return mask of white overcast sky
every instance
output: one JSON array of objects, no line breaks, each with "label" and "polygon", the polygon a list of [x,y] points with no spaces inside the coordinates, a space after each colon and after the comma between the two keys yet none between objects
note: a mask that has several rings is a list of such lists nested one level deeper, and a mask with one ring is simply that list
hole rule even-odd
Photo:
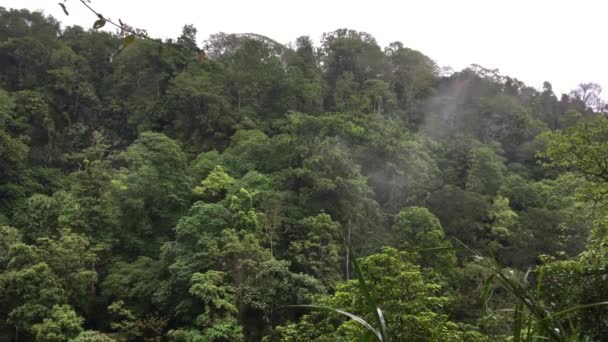
[{"label": "white overcast sky", "polygon": [[[318,44],[322,33],[345,27],[367,32],[373,35],[383,47],[394,41],[401,41],[406,46],[421,51],[442,65],[459,70],[473,63],[489,68],[497,68],[505,75],[516,77],[533,87],[539,88],[544,80],[551,81],[556,92],[566,92],[583,82],[596,82],[605,87],[604,96],[608,94],[608,44],[607,39],[608,1],[604,0],[404,0],[397,1],[381,0],[259,0],[215,0],[211,1],[165,0],[92,0],[91,5],[106,16],[116,19],[120,18],[133,26],[146,29],[153,36],[165,38],[178,36],[184,24],[194,24],[199,32],[199,44],[210,34],[220,32],[235,33],[254,32],[270,37],[282,43],[292,42],[299,36],[308,35]],[[67,25],[77,24],[89,28],[96,18],[76,0],[67,0],[66,5],[71,15],[66,17],[56,2],[63,0],[2,0],[0,6],[44,11]]]}]

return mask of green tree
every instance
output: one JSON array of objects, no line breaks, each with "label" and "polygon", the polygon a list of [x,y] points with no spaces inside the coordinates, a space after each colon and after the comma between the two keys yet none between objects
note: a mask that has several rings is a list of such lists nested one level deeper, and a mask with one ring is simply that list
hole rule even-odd
[{"label": "green tree", "polygon": [[5,62],[2,66],[2,74],[9,76],[2,81],[2,87],[13,91],[28,88],[32,88],[46,81],[46,72],[50,55],[53,48],[57,46],[58,37],[60,30],[60,25],[58,21],[40,12],[31,12],[27,10],[9,9],[1,8],[0,17],[4,26],[0,34],[2,41],[1,57]]},{"label": "green tree", "polygon": [[217,202],[224,199],[228,191],[234,183],[234,179],[228,174],[227,174],[222,166],[217,165],[204,180],[202,180],[200,185],[194,188],[193,193],[207,202]]},{"label": "green tree", "polygon": [[540,188],[538,184],[516,174],[511,174],[506,176],[503,181],[498,192],[499,195],[509,199],[509,205],[516,210],[523,210],[530,207],[539,207],[543,205],[543,200]]},{"label": "green tree", "polygon": [[[344,99],[344,89],[338,91],[338,88],[344,88],[345,85],[339,85],[339,79],[346,76],[349,81],[348,88],[358,88],[365,80],[374,78],[378,75],[383,75],[387,67],[382,52],[375,39],[368,33],[345,29],[338,29],[338,30],[324,34],[322,38],[321,49],[325,80],[328,88],[326,95],[326,109],[333,110],[340,109],[341,104],[337,102],[337,99]],[[343,93],[337,96],[337,92]]]},{"label": "green tree", "polygon": [[2,317],[6,327],[11,327],[14,335],[18,337],[20,333],[32,333],[33,324],[39,323],[50,316],[52,306],[64,303],[65,296],[64,292],[49,266],[41,261],[34,247],[18,243],[11,246],[10,251],[11,262],[9,262],[7,269],[0,276],[0,297]]},{"label": "green tree", "polygon": [[94,331],[88,330],[81,333],[72,341],[77,342],[113,342],[116,340],[104,334]]},{"label": "green tree", "polygon": [[[159,133],[146,132],[141,134],[138,140],[120,155],[127,163],[128,168],[122,169],[112,182],[117,189],[117,193],[121,210],[121,224],[130,228],[127,233],[135,236],[120,239],[124,245],[124,250],[130,250],[137,255],[152,255],[157,252],[161,244],[161,238],[169,235],[172,228],[178,218],[189,206],[192,193],[192,182],[187,173],[187,158],[178,143]],[[158,241],[145,241],[136,236],[158,237]]]},{"label": "green tree", "polygon": [[[382,48],[371,34],[342,28],[324,35],[318,48],[308,36],[285,45],[255,33],[212,35],[199,49],[196,27],[187,24],[176,37],[158,40],[141,30],[103,15],[95,20],[122,27],[116,32],[65,25],[43,13],[0,8],[0,340],[129,340],[224,341],[229,340],[348,341],[361,339],[362,327],[338,315],[282,306],[309,303],[341,307],[370,320],[365,296],[358,287],[352,252],[362,257],[363,268],[387,318],[392,340],[483,341],[478,329],[494,339],[518,339],[516,316],[500,310],[513,307],[521,293],[510,293],[507,285],[486,281],[491,271],[462,251],[454,253],[444,236],[455,237],[473,249],[494,256],[524,278],[535,288],[540,310],[521,315],[548,313],[561,333],[595,341],[605,336],[606,309],[601,307],[555,316],[561,309],[606,300],[608,160],[606,107],[598,84],[586,83],[558,98],[548,81],[538,90],[516,79],[475,64],[459,72],[440,68],[430,57],[396,42]],[[60,2],[67,15],[84,1]],[[81,317],[88,331],[75,329]],[[407,249],[404,253],[383,246]]]},{"label": "green tree", "polygon": [[363,87],[363,95],[367,96],[370,106],[368,110],[373,113],[378,114],[382,114],[390,112],[395,106],[396,99],[395,98],[395,94],[392,92],[388,83],[384,81],[376,79],[365,80]]},{"label": "green tree", "polygon": [[21,242],[21,236],[20,231],[12,227],[8,226],[1,225],[0,228],[0,271],[4,271],[8,265],[11,260],[10,247],[15,244]]},{"label": "green tree", "polygon": [[141,336],[142,333],[136,323],[136,317],[129,309],[125,307],[124,301],[120,300],[111,303],[108,307],[108,312],[110,315],[110,328],[118,332],[122,337],[127,339],[132,338],[136,338],[137,336]]},{"label": "green tree", "polygon": [[88,309],[87,305],[90,304],[90,297],[95,294],[95,288],[98,281],[98,275],[95,269],[95,265],[97,257],[93,250],[89,241],[86,237],[73,233],[68,230],[63,230],[59,238],[55,239],[41,238],[37,240],[39,257],[47,263],[53,271],[56,278],[61,284],[67,296],[77,309]]},{"label": "green tree", "polygon": [[83,318],[78,316],[69,305],[54,305],[50,313],[50,317],[44,319],[42,323],[34,324],[32,328],[37,340],[41,341],[58,342],[71,341],[80,334],[83,330],[82,328]]},{"label": "green tree", "polygon": [[329,215],[322,213],[315,216],[308,217],[302,220],[294,228],[294,232],[284,237],[290,242],[287,251],[287,258],[292,261],[292,267],[297,272],[302,272],[321,280],[325,285],[332,286],[336,284],[341,278],[341,256],[343,253],[341,234],[342,229],[339,224],[333,221]]},{"label": "green tree", "polygon": [[499,249],[505,247],[509,242],[512,237],[513,231],[518,222],[518,214],[511,209],[509,205],[509,199],[501,196],[494,197],[494,199],[488,213],[488,217],[491,222],[490,225],[490,235],[492,240],[488,247],[495,252]]},{"label": "green tree", "polygon": [[394,90],[399,108],[407,113],[407,122],[411,124],[417,125],[421,124],[423,118],[418,108],[419,102],[427,96],[432,93],[438,66],[430,58],[415,50],[407,48],[400,42],[393,42],[384,51],[390,62],[392,68],[391,87]]},{"label": "green tree", "polygon": [[182,72],[170,80],[170,85],[167,91],[169,99],[168,104],[175,116],[172,130],[174,135],[182,141],[202,147],[209,146],[217,141],[221,142],[226,140],[237,120],[230,110],[229,99],[221,82],[215,74],[197,67]]},{"label": "green tree", "polygon": [[19,228],[23,237],[25,242],[32,242],[39,238],[49,236],[57,236],[59,232],[58,221],[60,206],[56,197],[51,197],[40,194],[35,194],[22,203],[17,209],[13,219],[14,225]]},{"label": "green tree", "polygon": [[[294,273],[289,270],[290,263],[287,261],[280,261],[272,259],[264,262],[260,265],[260,271],[256,273],[249,286],[243,290],[243,303],[247,305],[254,311],[249,313],[250,317],[258,315],[252,312],[261,313],[268,329],[271,329],[277,325],[284,323],[298,316],[296,312],[283,310],[286,305],[301,304],[307,304],[311,303],[315,295],[324,293],[325,289],[317,278],[301,273]],[[260,337],[269,331],[249,332],[249,333]],[[254,320],[247,318],[246,322]]]},{"label": "green tree", "polygon": [[142,317],[146,314],[153,311],[153,296],[160,285],[160,277],[161,267],[160,262],[145,256],[140,256],[134,261],[130,263],[122,261],[118,261],[109,266],[107,275],[101,284],[102,294],[107,297],[112,301],[123,300],[129,308],[132,308],[135,315]]},{"label": "green tree", "polygon": [[396,217],[392,227],[393,237],[396,241],[397,246],[413,252],[417,250],[422,250],[421,255],[421,266],[448,267],[455,265],[455,257],[453,251],[442,251],[434,252],[424,251],[425,249],[444,248],[448,248],[452,245],[445,239],[445,235],[442,227],[439,221],[427,208],[417,207],[409,207],[400,211]]},{"label": "green tree", "polygon": [[[387,326],[391,327],[389,331],[391,340],[399,341],[414,340],[439,341],[485,341],[484,337],[469,326],[457,324],[449,320],[449,312],[454,300],[443,292],[441,285],[431,282],[432,275],[422,273],[419,266],[413,263],[414,256],[406,252],[390,248],[384,248],[381,253],[373,254],[360,260],[361,267],[370,288],[378,299],[378,305],[382,308]],[[363,334],[363,327],[352,320],[345,321],[337,314],[328,314],[326,310],[308,314],[298,323],[277,328],[275,337],[277,341],[305,341],[309,340],[326,341],[346,341],[359,339]],[[319,299],[315,304],[335,308],[339,308],[368,319],[364,297],[359,291],[357,280],[351,280],[337,287],[335,295]]]},{"label": "green tree", "polygon": [[299,37],[296,41],[296,50],[284,56],[289,66],[286,71],[285,81],[286,93],[286,101],[289,109],[307,113],[316,114],[322,112],[323,106],[323,95],[324,85],[321,71],[318,65],[318,61],[316,52],[312,42],[309,37]]},{"label": "green tree", "polygon": [[112,61],[112,74],[109,80],[113,86],[107,93],[114,98],[109,109],[113,118],[112,128],[120,131],[122,136],[128,136],[130,142],[141,132],[152,130],[162,130],[166,124],[171,118],[165,105],[165,97],[171,75],[174,71],[174,67],[166,54],[158,48],[157,43],[142,39],[137,39],[133,44],[124,48]]},{"label": "green tree", "polygon": [[283,113],[286,109],[277,93],[282,93],[284,88],[282,86],[285,82],[285,73],[279,57],[282,47],[269,39],[257,35],[247,36],[228,35],[220,33],[211,37],[207,43],[207,49],[225,69],[224,73],[227,83],[227,88],[232,103],[236,108],[238,112],[253,115],[258,115],[269,118]]},{"label": "green tree", "polygon": [[436,215],[444,228],[446,235],[455,237],[472,247],[482,249],[487,245],[488,239],[486,230],[488,221],[487,214],[490,203],[488,198],[476,193],[463,190],[457,187],[448,185],[430,195],[428,201],[430,211]]},{"label": "green tree", "polygon": [[4,90],[0,89],[0,156],[2,163],[0,170],[0,178],[3,184],[10,181],[18,180],[18,176],[25,166],[29,150],[25,140],[19,136],[23,129],[23,123],[20,123],[18,119],[15,115],[15,101],[12,96]]},{"label": "green tree", "polygon": [[94,131],[91,135],[90,144],[81,151],[76,153],[77,163],[82,163],[83,169],[71,173],[68,178],[68,194],[60,196],[56,194],[58,198],[62,200],[59,219],[61,225],[69,227],[74,231],[91,237],[96,242],[114,243],[118,239],[119,221],[119,204],[115,193],[120,184],[112,181],[117,172],[111,167],[111,162],[108,156],[110,147],[108,139],[101,131]]},{"label": "green tree", "polygon": [[208,271],[204,273],[196,273],[192,275],[191,286],[188,292],[202,302],[203,311],[196,319],[196,326],[201,330],[189,330],[181,329],[170,331],[169,335],[173,340],[180,341],[199,341],[204,342],[235,341],[239,341],[243,339],[242,329],[238,324],[236,317],[238,310],[235,304],[236,299],[233,288],[224,283],[225,273],[217,271]]},{"label": "green tree", "polygon": [[470,164],[468,173],[466,186],[467,190],[488,195],[494,195],[498,190],[506,169],[503,163],[504,158],[497,154],[490,147],[484,146],[472,150],[469,157],[469,162]]},{"label": "green tree", "polygon": [[335,82],[335,89],[333,102],[336,104],[336,108],[341,112],[356,111],[362,111],[368,109],[369,107],[368,99],[361,96],[359,90],[359,84],[355,81],[353,72],[347,71],[338,77]]}]

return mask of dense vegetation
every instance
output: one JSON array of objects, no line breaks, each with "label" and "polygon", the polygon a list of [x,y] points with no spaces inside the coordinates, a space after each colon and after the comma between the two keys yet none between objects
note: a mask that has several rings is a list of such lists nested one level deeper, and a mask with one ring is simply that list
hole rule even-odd
[{"label": "dense vegetation", "polygon": [[318,48],[305,36],[288,47],[261,36],[217,34],[205,42],[206,61],[199,62],[195,27],[185,25],[182,35],[165,46],[139,37],[128,44],[119,35],[72,26],[62,29],[56,20],[33,11],[0,9],[0,341],[126,341],[161,338],[174,341],[352,341],[367,337],[364,326],[338,313],[288,305],[308,304],[341,309],[372,322],[374,318],[351,263],[355,256],[386,321],[390,341],[497,341],[509,339],[598,340],[608,337],[608,310],[598,305],[560,313],[573,306],[608,301],[608,222],[606,218],[608,186],[608,123],[597,85],[585,84],[558,99],[547,81],[541,91],[477,65],[455,73],[439,69],[432,59],[397,42],[382,49],[370,34],[342,29],[324,35]]}]

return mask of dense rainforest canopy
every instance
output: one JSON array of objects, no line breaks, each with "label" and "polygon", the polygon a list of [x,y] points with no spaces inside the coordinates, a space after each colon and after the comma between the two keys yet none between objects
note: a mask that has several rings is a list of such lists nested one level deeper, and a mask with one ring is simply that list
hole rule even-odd
[{"label": "dense rainforest canopy", "polygon": [[147,39],[123,39],[122,35],[78,27],[61,27],[57,20],[35,11],[0,9],[0,341],[372,341],[367,326],[338,312],[290,305],[312,305],[343,310],[372,323],[376,314],[369,311],[371,293],[386,322],[386,340],[397,341],[591,341],[608,339],[608,309],[592,304],[608,300],[608,201],[608,123],[598,84],[582,84],[570,93],[557,96],[547,81],[540,90],[477,65],[455,72],[439,68],[431,58],[396,41],[383,49],[370,34],[346,29],[325,33],[319,45],[303,36],[287,47],[257,35],[215,34],[200,46],[207,54],[202,64],[194,26],[185,26],[182,35],[162,45]]}]

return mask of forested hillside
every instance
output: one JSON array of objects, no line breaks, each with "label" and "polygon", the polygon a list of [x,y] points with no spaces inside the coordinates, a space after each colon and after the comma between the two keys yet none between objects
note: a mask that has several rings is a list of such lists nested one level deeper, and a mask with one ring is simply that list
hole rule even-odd
[{"label": "forested hillside", "polygon": [[[594,304],[608,300],[608,201],[608,123],[598,84],[583,83],[569,94],[556,95],[547,81],[540,90],[478,65],[454,72],[439,67],[431,58],[398,42],[382,48],[370,34],[343,28],[323,35],[319,44],[303,36],[287,47],[259,35],[216,34],[201,44],[194,26],[184,26],[182,35],[163,44],[80,27],[61,27],[57,20],[37,12],[0,8],[0,341],[373,341],[599,341],[608,339],[608,308]],[[312,305],[344,310],[370,322],[370,328],[335,311],[291,305]],[[387,329],[377,325],[375,305],[382,311]],[[387,332],[375,338],[368,328]]]}]

